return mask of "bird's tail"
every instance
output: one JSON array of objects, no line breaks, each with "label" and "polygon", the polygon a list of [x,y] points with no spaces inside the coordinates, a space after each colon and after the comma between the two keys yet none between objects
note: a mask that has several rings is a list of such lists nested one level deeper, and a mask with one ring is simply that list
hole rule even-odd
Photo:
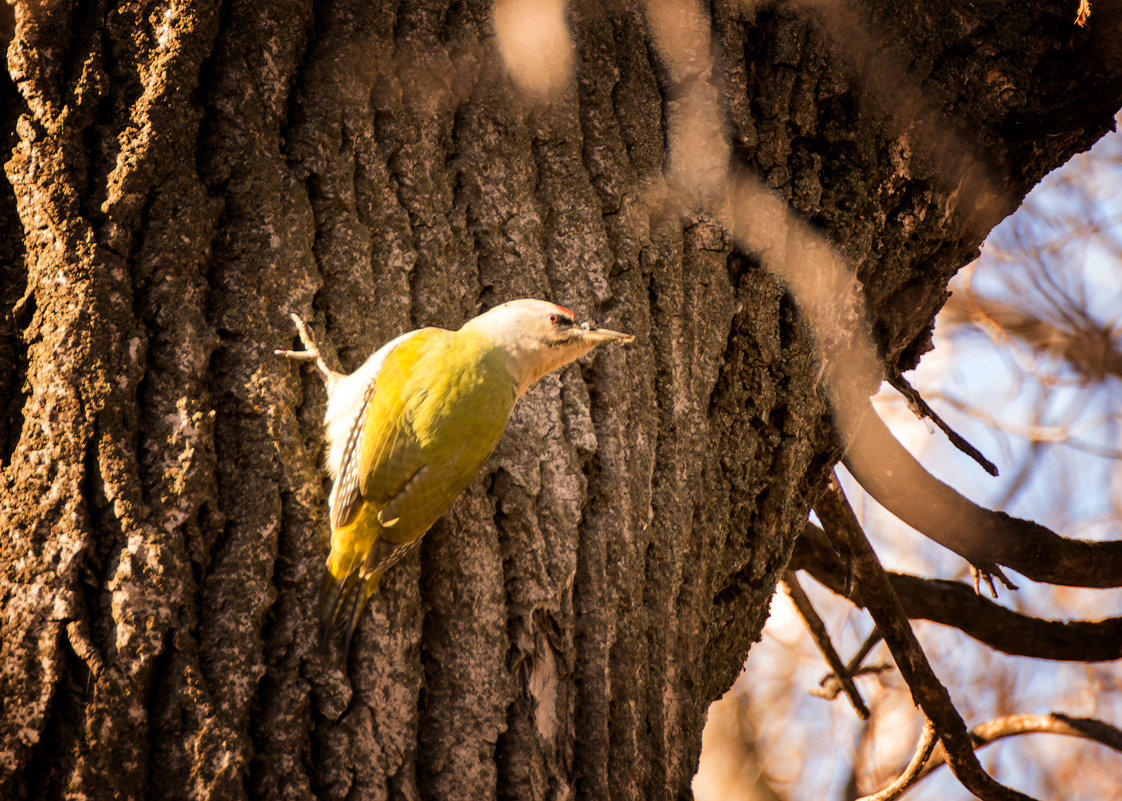
[{"label": "bird's tail", "polygon": [[341,623],[344,627],[343,662],[347,660],[353,637],[363,614],[381,579],[382,572],[363,576],[361,569],[353,572],[344,579],[340,580],[328,572],[325,577],[320,597],[319,610],[320,625],[319,634],[319,646],[321,651],[326,651],[333,633]]},{"label": "bird's tail", "polygon": [[344,641],[343,658],[346,662],[351,643],[364,611],[385,573],[420,543],[420,536],[401,544],[384,538],[374,541],[360,564],[342,562],[329,555],[328,566],[321,592],[319,608],[320,627],[319,638],[320,651],[325,651],[332,632],[341,621],[344,625]]},{"label": "bird's tail", "polygon": [[318,635],[318,645],[321,652],[326,652],[328,643],[341,609],[346,604],[346,600],[350,596],[357,579],[357,573],[350,576],[343,580],[338,579],[329,572],[326,572],[321,587],[319,602],[317,606],[317,616],[320,622]]}]

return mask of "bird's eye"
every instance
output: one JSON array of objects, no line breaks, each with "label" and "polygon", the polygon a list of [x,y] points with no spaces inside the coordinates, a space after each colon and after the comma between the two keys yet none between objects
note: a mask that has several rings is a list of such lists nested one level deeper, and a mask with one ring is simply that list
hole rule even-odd
[{"label": "bird's eye", "polygon": [[573,320],[565,315],[554,313],[549,314],[549,320],[552,324],[560,326],[573,325]]}]

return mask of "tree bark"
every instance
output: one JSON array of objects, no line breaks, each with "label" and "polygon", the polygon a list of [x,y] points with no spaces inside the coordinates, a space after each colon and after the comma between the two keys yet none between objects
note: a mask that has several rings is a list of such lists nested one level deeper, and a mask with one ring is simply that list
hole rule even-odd
[{"label": "tree bark", "polygon": [[[341,0],[124,3],[29,0],[16,6],[0,103],[8,157],[0,193],[0,699],[0,798],[520,798],[652,799],[689,796],[706,708],[737,676],[812,503],[839,456],[809,329],[784,289],[703,212],[655,213],[646,193],[667,162],[666,121],[676,99],[638,3],[572,3],[567,13],[575,61],[570,84],[549,100],[522,95],[497,56],[489,3]],[[1087,28],[1074,25],[1076,3],[871,2],[851,6],[877,50],[897,54],[907,74],[870,77],[836,28],[810,6],[714,2],[708,10],[726,135],[736,156],[837,245],[864,284],[878,346],[890,369],[912,367],[925,349],[950,276],[975,254],[983,236],[1043,174],[1098,139],[1122,102],[1118,3],[1094,0]],[[294,343],[288,310],[309,320],[327,352],[349,371],[389,337],[426,324],[455,327],[487,306],[518,296],[548,297],[638,338],[542,381],[520,404],[493,459],[413,556],[388,575],[360,628],[349,665],[322,656],[315,647],[315,601],[326,548],[326,479],[321,465],[323,392],[315,376],[271,354]],[[923,149],[926,119],[899,121],[884,82],[912,80],[1001,191],[996,211],[962,203],[941,148]]]}]

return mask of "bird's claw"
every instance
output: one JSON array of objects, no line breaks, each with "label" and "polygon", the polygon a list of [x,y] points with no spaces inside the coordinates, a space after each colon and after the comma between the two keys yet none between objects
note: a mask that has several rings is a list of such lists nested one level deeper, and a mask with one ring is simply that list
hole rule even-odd
[{"label": "bird's claw", "polygon": [[280,349],[275,349],[274,354],[285,358],[302,361],[309,361],[314,363],[324,382],[329,388],[341,376],[327,366],[314,339],[303,320],[295,313],[289,312],[289,316],[296,328],[304,350],[299,351]]}]

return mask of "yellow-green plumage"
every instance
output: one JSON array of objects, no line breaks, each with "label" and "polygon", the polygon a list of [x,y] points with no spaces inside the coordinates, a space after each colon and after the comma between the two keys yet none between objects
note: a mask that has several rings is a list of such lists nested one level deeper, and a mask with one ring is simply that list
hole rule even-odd
[{"label": "yellow-green plumage", "polygon": [[571,311],[545,301],[526,299],[506,302],[465,323],[457,332],[428,327],[403,335],[382,347],[356,371],[345,377],[327,367],[299,318],[294,317],[305,351],[278,351],[282,356],[315,362],[328,391],[326,421],[329,468],[335,478],[330,499],[331,541],[324,595],[324,636],[349,602],[344,651],[348,648],[361,614],[385,571],[409,551],[471,482],[500,439],[515,401],[534,381],[605,342],[631,340],[628,335],[574,322]]},{"label": "yellow-green plumage", "polygon": [[[427,531],[471,482],[500,439],[515,400],[515,384],[502,355],[479,336],[430,328],[418,332],[387,355],[375,380],[375,390],[363,414],[362,430],[354,455],[359,493],[352,512],[341,516],[345,524],[333,527],[327,571],[341,583],[361,567],[379,539],[406,545]],[[381,574],[368,565],[363,576],[367,596],[373,594]]]}]

